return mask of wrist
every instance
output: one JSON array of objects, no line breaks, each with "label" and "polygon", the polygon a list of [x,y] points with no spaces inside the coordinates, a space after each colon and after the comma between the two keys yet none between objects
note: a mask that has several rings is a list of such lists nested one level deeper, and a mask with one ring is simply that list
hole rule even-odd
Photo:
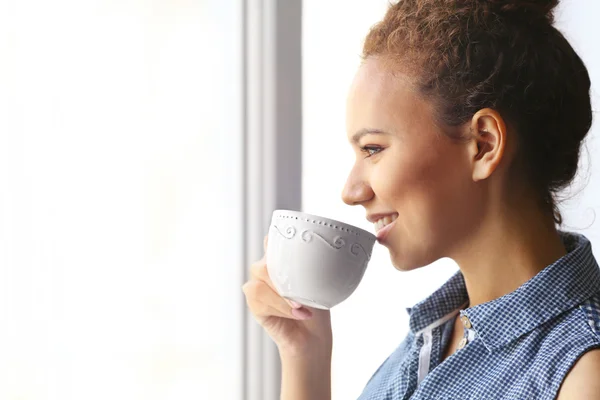
[{"label": "wrist", "polygon": [[282,363],[288,362],[291,363],[312,362],[319,361],[331,361],[332,353],[332,344],[328,342],[317,344],[313,343],[309,346],[288,348],[284,347],[279,347],[279,354]]},{"label": "wrist", "polygon": [[282,368],[282,385],[281,400],[331,400],[331,353],[326,351],[324,352],[310,352],[303,354],[281,354]]}]

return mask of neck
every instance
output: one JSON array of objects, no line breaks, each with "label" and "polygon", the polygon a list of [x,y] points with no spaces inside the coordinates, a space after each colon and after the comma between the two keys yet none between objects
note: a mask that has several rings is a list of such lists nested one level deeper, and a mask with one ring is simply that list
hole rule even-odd
[{"label": "neck", "polygon": [[536,206],[527,208],[511,207],[489,214],[495,216],[486,219],[479,226],[477,230],[461,247],[452,258],[457,262],[464,277],[469,298],[469,308],[495,299],[512,292],[546,267],[567,253],[554,224],[552,217],[544,214]]}]

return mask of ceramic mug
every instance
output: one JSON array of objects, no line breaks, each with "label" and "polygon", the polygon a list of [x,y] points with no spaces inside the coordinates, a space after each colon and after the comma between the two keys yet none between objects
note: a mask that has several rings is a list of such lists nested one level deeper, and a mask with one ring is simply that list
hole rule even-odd
[{"label": "ceramic mug", "polygon": [[288,210],[274,210],[268,235],[267,266],[270,278],[281,296],[307,306],[322,309],[329,309],[348,298],[355,290],[361,281],[371,256],[376,236],[364,230],[342,222],[301,212]]}]

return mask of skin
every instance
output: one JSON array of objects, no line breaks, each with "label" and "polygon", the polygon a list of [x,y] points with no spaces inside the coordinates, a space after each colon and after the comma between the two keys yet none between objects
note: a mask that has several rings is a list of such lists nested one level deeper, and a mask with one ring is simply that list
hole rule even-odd
[{"label": "skin", "polygon": [[[359,68],[348,97],[347,127],[348,137],[356,154],[356,161],[348,177],[341,197],[346,204],[363,206],[367,214],[397,212],[399,216],[384,245],[388,248],[392,263],[398,270],[407,271],[425,266],[443,257],[454,258],[465,276],[471,307],[511,292],[546,266],[566,253],[555,228],[551,215],[540,208],[536,195],[527,190],[525,183],[518,183],[511,179],[510,168],[516,149],[500,113],[490,109],[482,109],[460,128],[465,136],[473,138],[467,142],[459,142],[450,138],[436,122],[434,105],[419,94],[409,76],[390,73],[379,59],[369,59]],[[390,133],[382,135],[366,134],[356,144],[351,141],[356,132],[372,128]],[[372,147],[369,158],[360,148]]]},{"label": "skin", "polygon": [[264,237],[264,257],[252,264],[250,270],[250,279],[242,287],[249,308],[256,321],[262,326],[278,347],[282,369],[281,400],[327,400],[331,398],[331,375],[332,331],[329,311],[305,308],[290,302],[278,295],[269,277],[266,262],[266,255],[268,244],[268,237]]},{"label": "skin", "polygon": [[[352,84],[347,103],[347,136],[356,154],[356,160],[341,194],[345,204],[363,206],[367,214],[396,213],[400,215],[384,243],[395,268],[403,272],[423,267],[443,257],[450,257],[457,262],[464,276],[471,307],[489,301],[511,292],[566,253],[555,227],[551,213],[542,209],[526,182],[520,182],[511,168],[518,149],[514,135],[498,112],[490,109],[480,110],[458,130],[470,140],[459,142],[452,140],[444,133],[446,128],[436,123],[434,105],[419,94],[410,75],[388,70],[382,59],[370,58],[361,65]],[[270,280],[264,257],[251,265],[251,279],[243,286],[247,304],[254,317],[278,346],[282,365],[282,381],[281,400],[326,400],[331,398],[331,371],[332,335],[329,311],[314,310],[292,304],[277,294]],[[596,379],[600,371],[600,350],[593,350],[582,356],[563,381],[558,399],[600,399],[600,381]],[[463,333],[460,321],[455,321],[455,334],[445,352],[445,358],[452,354]],[[386,133],[366,133],[354,144],[353,136],[373,130]],[[265,254],[268,243],[265,237]]]},{"label": "skin", "polygon": [[[436,122],[435,105],[419,93],[414,80],[409,74],[395,71],[392,75],[383,59],[369,58],[360,66],[350,90],[347,107],[347,136],[356,155],[356,160],[343,189],[342,198],[345,204],[363,206],[367,215],[397,213],[398,219],[383,243],[389,251],[392,264],[400,271],[408,271],[425,266],[443,257],[455,259],[464,276],[471,306],[487,302],[514,291],[544,268],[566,254],[550,212],[540,206],[539,197],[528,188],[527,182],[517,180],[511,168],[518,150],[516,138],[498,111],[483,108],[462,126],[457,128],[467,141],[455,141],[445,134],[445,127]],[[574,398],[576,383],[600,373],[600,350],[593,350],[583,356],[564,381],[559,398]],[[454,352],[463,334],[461,322],[456,320],[455,333],[445,354],[445,358]],[[600,388],[592,386],[588,398],[600,398]],[[373,130],[386,133],[360,135],[358,142],[353,141],[357,134]]]}]

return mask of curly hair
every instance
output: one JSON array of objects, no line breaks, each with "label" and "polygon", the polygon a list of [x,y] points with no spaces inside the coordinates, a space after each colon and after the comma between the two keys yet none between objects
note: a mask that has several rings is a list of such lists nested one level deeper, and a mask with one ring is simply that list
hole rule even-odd
[{"label": "curly hair", "polygon": [[517,133],[518,151],[515,166],[519,175],[526,177],[558,225],[563,221],[556,203],[556,194],[571,183],[576,173],[582,142],[592,125],[592,112],[590,96],[590,79],[584,63],[565,38],[554,26],[554,10],[559,0],[401,0],[390,5],[383,20],[372,27],[365,40],[362,57],[382,56],[394,66],[413,70],[420,93],[432,99],[436,105],[438,123],[448,128],[448,135],[462,139],[455,128],[469,121],[478,110],[488,107],[497,110]]}]

